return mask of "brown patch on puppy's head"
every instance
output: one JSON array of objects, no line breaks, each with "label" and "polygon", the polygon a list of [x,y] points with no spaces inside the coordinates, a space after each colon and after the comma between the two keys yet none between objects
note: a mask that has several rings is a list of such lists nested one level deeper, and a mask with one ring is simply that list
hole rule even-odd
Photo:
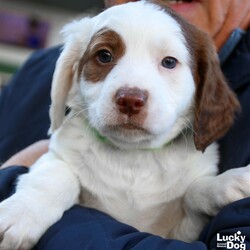
[{"label": "brown patch on puppy's head", "polygon": [[[91,31],[93,28],[93,21],[88,17],[77,22],[73,22],[65,27],[63,30],[66,40],[64,48],[57,62],[55,71],[53,77],[52,89],[51,94],[52,104],[50,109],[51,127],[51,132],[53,132],[60,127],[64,119],[65,107],[68,95],[68,93],[72,87],[75,75],[78,79],[78,83],[81,76],[83,76],[85,80],[95,83],[104,80],[107,75],[125,52],[125,46],[120,36],[114,31],[107,29],[102,29],[96,33],[91,37]],[[98,53],[101,51],[107,51],[113,57],[111,62],[102,63],[98,58]],[[80,55],[83,51],[83,56]]]},{"label": "brown patch on puppy's head", "polygon": [[[122,39],[115,31],[107,29],[102,29],[95,34],[92,38],[83,56],[80,61],[78,72],[78,78],[83,76],[85,80],[95,83],[104,80],[108,74],[116,64],[119,59],[124,55],[125,51],[125,45]],[[111,57],[111,61],[103,62],[99,60],[100,53],[108,53]],[[108,56],[108,54],[105,55]]]}]

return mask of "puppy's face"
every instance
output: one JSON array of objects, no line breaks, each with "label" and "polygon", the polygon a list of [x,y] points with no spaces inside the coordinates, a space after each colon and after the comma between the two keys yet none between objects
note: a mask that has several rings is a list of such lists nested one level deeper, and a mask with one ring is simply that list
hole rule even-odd
[{"label": "puppy's face", "polygon": [[[82,110],[90,125],[117,146],[123,148],[151,148],[160,147],[174,138],[197,119],[196,115],[199,105],[196,94],[201,87],[201,71],[199,63],[197,44],[201,42],[201,36],[197,37],[199,33],[173,14],[162,10],[159,6],[142,2],[138,2],[114,7],[87,21],[72,24],[66,28],[66,33],[69,37],[64,50],[58,62],[57,68],[64,68],[64,72],[70,67],[67,81],[73,81],[77,99],[76,103]],[[215,57],[213,49],[211,53],[204,53],[204,57]],[[54,82],[61,75],[55,73]],[[207,49],[205,44],[201,44],[203,51]],[[193,41],[195,35],[199,41]],[[217,76],[223,82],[222,75]],[[203,75],[208,73],[204,69]],[[219,68],[218,62],[215,67]],[[85,33],[81,34],[85,29]]]},{"label": "puppy's face", "polygon": [[146,5],[143,10],[130,8],[117,8],[110,10],[98,19],[105,20],[105,27],[99,27],[98,32],[94,33],[81,60],[79,70],[79,76],[82,96],[85,101],[89,123],[103,135],[122,148],[133,145],[137,147],[159,147],[173,138],[182,130],[190,117],[190,107],[192,103],[195,89],[195,85],[190,66],[190,58],[183,34],[177,22],[161,11],[154,11]]}]

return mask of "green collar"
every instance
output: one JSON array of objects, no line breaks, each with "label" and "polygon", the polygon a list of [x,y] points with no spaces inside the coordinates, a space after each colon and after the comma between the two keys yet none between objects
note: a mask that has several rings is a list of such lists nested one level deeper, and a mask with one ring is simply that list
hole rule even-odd
[{"label": "green collar", "polygon": [[[111,146],[116,147],[108,138],[100,134],[96,129],[92,127],[91,130],[96,137],[98,139],[103,143]],[[155,148],[143,148],[139,150],[151,151],[155,151],[161,149],[161,148],[169,146],[173,141],[174,139],[166,143],[161,147]]]},{"label": "green collar", "polygon": [[98,139],[105,144],[111,145],[114,146],[114,144],[108,139],[106,139],[108,138],[104,136],[99,133],[96,129],[92,127],[91,129],[93,133],[96,137]]}]

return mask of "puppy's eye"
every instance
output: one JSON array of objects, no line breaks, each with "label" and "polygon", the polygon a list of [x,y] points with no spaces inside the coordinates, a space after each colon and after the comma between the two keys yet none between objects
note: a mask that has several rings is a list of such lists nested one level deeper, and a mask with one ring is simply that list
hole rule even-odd
[{"label": "puppy's eye", "polygon": [[113,60],[112,54],[107,50],[101,50],[97,52],[97,59],[99,62],[104,64],[112,62]]},{"label": "puppy's eye", "polygon": [[163,67],[170,69],[172,69],[176,67],[178,60],[176,58],[172,57],[165,57],[162,61],[161,63]]}]

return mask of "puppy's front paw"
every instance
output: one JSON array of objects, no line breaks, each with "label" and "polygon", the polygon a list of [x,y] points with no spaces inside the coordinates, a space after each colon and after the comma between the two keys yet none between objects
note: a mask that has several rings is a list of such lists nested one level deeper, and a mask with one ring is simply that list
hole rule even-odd
[{"label": "puppy's front paw", "polygon": [[219,176],[220,180],[220,189],[217,191],[221,192],[221,199],[222,205],[226,205],[235,201],[248,197],[250,197],[250,165],[247,165],[249,166],[229,170]]},{"label": "puppy's front paw", "polygon": [[16,199],[14,194],[13,196],[1,203],[0,204],[0,250],[15,250],[20,249],[24,250],[31,249],[37,242],[43,233],[44,231],[40,223],[40,219],[37,215],[33,210],[35,204],[30,204],[31,208],[20,199]]}]

